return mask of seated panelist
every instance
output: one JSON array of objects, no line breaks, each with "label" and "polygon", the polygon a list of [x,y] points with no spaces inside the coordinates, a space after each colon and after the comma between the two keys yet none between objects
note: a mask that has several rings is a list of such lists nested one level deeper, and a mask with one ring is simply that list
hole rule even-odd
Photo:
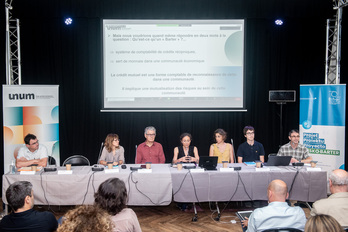
[{"label": "seated panelist", "polygon": [[163,148],[161,144],[155,141],[156,133],[156,128],[152,126],[149,126],[145,128],[144,132],[145,142],[139,144],[137,148],[137,152],[135,162],[137,164],[143,164],[147,162],[150,162],[154,164],[158,164],[165,163],[165,156],[163,150]]},{"label": "seated panelist", "polygon": [[218,163],[222,163],[222,161],[227,161],[233,163],[233,149],[231,144],[229,143],[225,143],[226,137],[227,137],[227,133],[222,129],[216,129],[214,132],[214,138],[216,142],[210,146],[209,156],[217,156],[218,158]]},{"label": "seated panelist", "polygon": [[108,134],[105,140],[103,149],[99,163],[103,165],[107,165],[108,162],[113,162],[113,165],[120,165],[124,163],[124,149],[123,147],[119,145],[119,136],[116,134]]},{"label": "seated panelist", "polygon": [[27,134],[24,139],[25,145],[25,147],[21,147],[18,152],[18,154],[16,158],[16,167],[18,168],[27,167],[31,165],[36,165],[44,167],[47,166],[48,155],[47,148],[43,145],[39,144],[39,141],[35,135],[31,134]]},{"label": "seated panelist", "polygon": [[182,146],[175,147],[174,150],[173,163],[181,162],[186,163],[194,162],[197,163],[199,162],[199,157],[197,148],[194,146],[190,146],[192,139],[192,135],[188,133],[184,133],[180,135],[180,141],[182,145]]}]

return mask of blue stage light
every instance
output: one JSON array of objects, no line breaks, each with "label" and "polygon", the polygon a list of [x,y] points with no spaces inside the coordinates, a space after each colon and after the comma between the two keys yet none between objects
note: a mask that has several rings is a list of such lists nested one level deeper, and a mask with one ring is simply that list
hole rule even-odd
[{"label": "blue stage light", "polygon": [[65,20],[65,24],[68,25],[72,24],[73,20],[70,18],[66,18]]}]

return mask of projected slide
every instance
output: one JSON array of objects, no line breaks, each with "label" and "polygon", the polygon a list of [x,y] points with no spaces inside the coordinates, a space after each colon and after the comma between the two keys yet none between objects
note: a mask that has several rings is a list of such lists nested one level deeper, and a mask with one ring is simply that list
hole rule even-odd
[{"label": "projected slide", "polygon": [[103,44],[104,110],[129,111],[211,111],[244,109],[243,63],[244,59],[244,20],[103,20]]}]

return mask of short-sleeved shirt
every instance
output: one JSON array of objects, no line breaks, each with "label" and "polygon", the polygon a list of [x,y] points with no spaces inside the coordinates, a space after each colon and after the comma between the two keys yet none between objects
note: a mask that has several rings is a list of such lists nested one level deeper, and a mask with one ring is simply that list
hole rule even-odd
[{"label": "short-sleeved shirt", "polygon": [[162,145],[160,143],[156,142],[153,143],[151,147],[147,146],[146,143],[147,142],[144,142],[139,145],[137,149],[136,162],[138,164],[143,164],[147,162],[150,162],[154,164],[163,163],[165,163],[165,158]]},{"label": "short-sleeved shirt", "polygon": [[280,148],[277,155],[280,156],[291,156],[299,161],[306,159],[309,157],[309,152],[307,148],[301,144],[297,144],[299,145],[294,149],[289,142],[289,143],[286,144],[280,147]]},{"label": "short-sleeved shirt", "polygon": [[6,216],[1,220],[0,225],[0,231],[7,232],[11,231],[24,232],[49,232],[54,231],[58,228],[58,223],[55,217],[52,213],[48,212],[43,212],[35,211],[34,208],[26,211],[18,213],[12,213]]},{"label": "short-sleeved shirt", "polygon": [[23,157],[27,159],[27,160],[31,160],[38,159],[46,158],[48,157],[48,153],[47,149],[44,145],[40,144],[39,145],[38,149],[33,152],[30,151],[26,146],[22,147],[19,149],[17,159],[19,159]]},{"label": "short-sleeved shirt", "polygon": [[124,163],[124,148],[121,146],[119,146],[116,150],[114,155],[112,151],[110,152],[109,153],[105,147],[104,147],[102,152],[100,160],[108,162],[119,162],[121,159]]},{"label": "short-sleeved shirt", "polygon": [[237,156],[243,158],[243,162],[252,162],[256,160],[260,160],[260,156],[264,156],[265,154],[264,148],[262,144],[256,141],[255,140],[253,146],[246,142],[243,143],[238,147]]}]

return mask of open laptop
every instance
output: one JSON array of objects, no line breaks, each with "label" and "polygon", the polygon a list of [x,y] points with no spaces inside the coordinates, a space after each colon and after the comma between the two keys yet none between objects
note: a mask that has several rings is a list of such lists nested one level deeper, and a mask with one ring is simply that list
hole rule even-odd
[{"label": "open laptop", "polygon": [[288,166],[290,163],[292,156],[269,156],[268,159],[267,163],[263,164],[266,166]]},{"label": "open laptop", "polygon": [[245,217],[250,218],[250,216],[253,211],[240,211],[236,212],[236,214],[240,220],[241,221],[245,220]]},{"label": "open laptop", "polygon": [[205,169],[208,170],[218,170],[216,169],[218,158],[219,157],[213,156],[201,156],[199,160],[199,165],[200,167]]}]

